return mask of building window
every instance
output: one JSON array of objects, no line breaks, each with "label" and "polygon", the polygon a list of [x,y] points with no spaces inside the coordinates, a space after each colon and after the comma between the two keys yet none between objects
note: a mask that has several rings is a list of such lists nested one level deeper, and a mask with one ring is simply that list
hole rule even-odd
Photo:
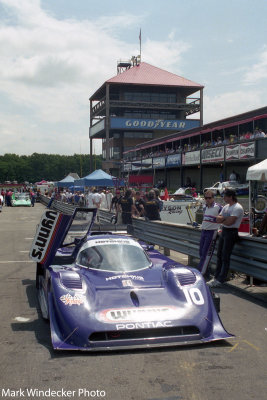
[{"label": "building window", "polygon": [[113,147],[112,150],[113,155],[112,158],[116,159],[120,159],[120,148],[118,147]]}]

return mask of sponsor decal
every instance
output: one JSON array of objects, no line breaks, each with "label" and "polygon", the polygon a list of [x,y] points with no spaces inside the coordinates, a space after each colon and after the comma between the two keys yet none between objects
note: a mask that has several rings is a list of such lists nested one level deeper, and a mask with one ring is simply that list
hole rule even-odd
[{"label": "sponsor decal", "polygon": [[183,211],[181,206],[175,205],[163,205],[163,207],[162,211],[168,212],[168,214],[171,214],[176,213],[180,215]]},{"label": "sponsor decal", "polygon": [[37,229],[37,230],[30,253],[30,257],[37,262],[41,262],[45,257],[47,250],[49,250],[49,245],[52,238],[53,240],[53,234],[58,223],[60,222],[61,214],[55,211],[49,210],[48,209],[42,217],[41,221]]},{"label": "sponsor decal", "polygon": [[167,320],[168,321],[149,321],[145,322],[127,323],[126,324],[120,323],[121,324],[116,324],[116,328],[118,331],[121,330],[129,330],[138,329],[157,328],[171,327],[173,326],[171,321]]},{"label": "sponsor decal", "polygon": [[104,322],[110,323],[119,322],[132,322],[139,321],[137,322],[164,320],[168,319],[169,320],[176,319],[178,314],[178,309],[173,306],[158,306],[153,307],[144,307],[126,308],[110,309],[104,310],[97,314],[98,319]]},{"label": "sponsor decal", "polygon": [[117,279],[125,279],[144,281],[144,277],[140,276],[124,274],[125,275],[116,275],[106,278],[106,281],[109,281]]},{"label": "sponsor decal", "polygon": [[216,147],[207,149],[203,149],[201,153],[202,163],[206,163],[219,161],[223,161],[224,159],[224,148],[223,146],[221,147]]},{"label": "sponsor decal", "polygon": [[82,295],[76,294],[73,296],[69,293],[66,294],[61,296],[60,299],[64,304],[70,306],[75,305],[79,305],[79,306],[84,303],[85,299],[86,298]]},{"label": "sponsor decal", "polygon": [[140,246],[136,241],[124,238],[117,238],[119,239],[113,238],[108,238],[106,239],[102,239],[90,240],[90,242],[88,244],[91,246],[103,245],[107,244],[119,244],[117,245],[125,244],[135,246],[141,247]]},{"label": "sponsor decal", "polygon": [[134,286],[132,281],[130,280],[122,280],[122,284],[124,288],[125,287]]}]

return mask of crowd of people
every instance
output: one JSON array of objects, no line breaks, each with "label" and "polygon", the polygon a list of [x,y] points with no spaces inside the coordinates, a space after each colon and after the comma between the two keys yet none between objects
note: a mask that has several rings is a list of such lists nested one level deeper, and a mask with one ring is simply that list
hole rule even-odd
[{"label": "crowd of people", "polygon": [[[204,149],[216,146],[225,145],[229,145],[239,143],[244,141],[262,138],[267,138],[267,134],[263,130],[259,128],[255,128],[254,132],[247,131],[240,134],[239,136],[233,133],[228,135],[223,138],[222,136],[216,135],[209,139],[205,139],[200,142],[198,141],[185,143],[182,145],[173,145],[169,144],[162,148],[155,151],[149,151],[148,148],[146,154],[143,150],[142,159],[164,156],[171,154],[176,154]],[[135,161],[141,157],[135,157],[128,160],[126,157],[125,161]]]}]

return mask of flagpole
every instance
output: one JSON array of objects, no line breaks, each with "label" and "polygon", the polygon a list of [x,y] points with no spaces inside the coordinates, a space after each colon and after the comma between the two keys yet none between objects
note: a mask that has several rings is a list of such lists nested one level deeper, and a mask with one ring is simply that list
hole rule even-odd
[{"label": "flagpole", "polygon": [[141,27],[140,29],[139,37],[140,49],[140,63],[141,61]]}]

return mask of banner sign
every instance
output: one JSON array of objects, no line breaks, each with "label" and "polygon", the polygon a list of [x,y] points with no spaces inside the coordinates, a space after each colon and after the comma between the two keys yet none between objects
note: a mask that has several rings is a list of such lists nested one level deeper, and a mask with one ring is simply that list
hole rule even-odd
[{"label": "banner sign", "polygon": [[226,153],[225,157],[226,161],[233,160],[238,160],[239,158],[239,144],[235,144],[235,145],[226,146]]},{"label": "banner sign", "polygon": [[200,164],[200,150],[197,151],[187,152],[184,154],[183,162],[183,165],[189,165]]},{"label": "banner sign", "polygon": [[226,158],[225,156],[226,161],[239,160],[247,159],[256,157],[255,156],[255,142],[251,142],[247,143],[237,144],[234,145],[226,146]]},{"label": "banner sign", "polygon": [[165,157],[157,157],[153,158],[153,168],[164,168],[165,166]]},{"label": "banner sign", "polygon": [[171,155],[168,155],[167,158],[166,163],[166,167],[176,167],[181,165],[181,154],[175,154]]},{"label": "banner sign", "polygon": [[143,159],[142,162],[142,169],[152,169],[152,163],[153,165],[152,158],[147,158],[149,159]]},{"label": "banner sign", "polygon": [[220,147],[218,147],[203,149],[201,152],[202,163],[208,163],[224,161],[224,146]]},{"label": "banner sign", "polygon": [[132,169],[132,171],[137,170],[141,170],[141,162],[137,163],[132,163],[131,167]]},{"label": "banner sign", "polygon": [[239,155],[240,160],[252,158],[256,157],[255,156],[255,142],[248,142],[250,143],[246,143],[240,144]]},{"label": "banner sign", "polygon": [[144,130],[177,130],[179,131],[192,129],[200,126],[200,122],[197,120],[174,120],[152,119],[134,119],[122,118],[110,117],[110,129],[119,129]]}]

